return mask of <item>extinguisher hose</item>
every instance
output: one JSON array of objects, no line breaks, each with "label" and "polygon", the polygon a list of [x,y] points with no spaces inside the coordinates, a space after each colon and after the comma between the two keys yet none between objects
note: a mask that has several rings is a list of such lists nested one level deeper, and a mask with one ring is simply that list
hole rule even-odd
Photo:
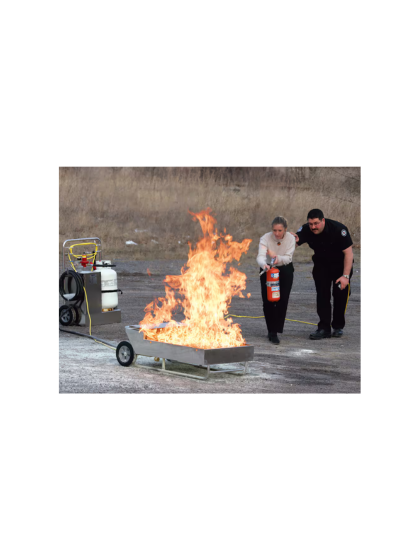
[{"label": "extinguisher hose", "polygon": [[107,341],[93,336],[78,332],[59,328],[59,331],[79,336],[85,337],[91,339],[96,342],[115,350],[117,346]]},{"label": "extinguisher hose", "polygon": [[[68,269],[64,271],[60,277],[59,284],[59,291],[61,296],[67,301],[82,302],[84,294],[84,286],[82,277],[74,270]],[[73,278],[75,285],[75,292],[72,298],[64,297],[64,294],[68,295],[68,292],[65,292],[65,279],[70,279],[67,284],[68,289]]]}]

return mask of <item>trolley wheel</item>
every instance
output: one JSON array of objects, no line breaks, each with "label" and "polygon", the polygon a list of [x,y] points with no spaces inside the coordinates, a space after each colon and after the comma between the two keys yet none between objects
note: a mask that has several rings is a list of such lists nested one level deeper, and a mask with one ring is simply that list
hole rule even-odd
[{"label": "trolley wheel", "polygon": [[59,321],[61,325],[66,326],[71,326],[74,322],[76,318],[76,311],[75,313],[73,306],[64,305],[60,307],[59,312]]},{"label": "trolley wheel", "polygon": [[75,314],[76,316],[74,322],[75,325],[79,325],[82,317],[82,313],[80,308],[78,307],[74,307]]},{"label": "trolley wheel", "polygon": [[127,367],[131,365],[133,361],[135,356],[133,346],[127,341],[123,341],[118,344],[116,351],[116,356],[118,361],[121,366]]}]

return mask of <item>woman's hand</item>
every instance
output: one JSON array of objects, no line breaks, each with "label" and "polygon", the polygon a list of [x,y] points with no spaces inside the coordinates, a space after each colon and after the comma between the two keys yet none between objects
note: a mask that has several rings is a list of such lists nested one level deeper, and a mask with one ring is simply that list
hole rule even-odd
[{"label": "woman's hand", "polygon": [[[278,259],[275,253],[272,251],[268,249],[267,248],[267,253],[271,259],[275,259],[273,263],[273,265],[275,265],[279,263]],[[267,266],[267,269],[270,268],[268,264]]]}]

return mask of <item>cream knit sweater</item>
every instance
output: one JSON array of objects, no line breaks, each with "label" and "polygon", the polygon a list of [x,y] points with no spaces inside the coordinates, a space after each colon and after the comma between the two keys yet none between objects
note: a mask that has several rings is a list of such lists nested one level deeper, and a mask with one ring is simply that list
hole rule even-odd
[{"label": "cream knit sweater", "polygon": [[[295,237],[287,231],[282,239],[278,241],[277,240],[272,232],[269,232],[261,237],[259,244],[259,252],[256,260],[260,267],[263,268],[265,264],[270,264],[271,260],[267,253],[267,249],[273,251],[277,256],[279,262],[277,266],[283,266],[292,262],[293,254],[295,250]],[[281,245],[278,245],[279,241]]]}]

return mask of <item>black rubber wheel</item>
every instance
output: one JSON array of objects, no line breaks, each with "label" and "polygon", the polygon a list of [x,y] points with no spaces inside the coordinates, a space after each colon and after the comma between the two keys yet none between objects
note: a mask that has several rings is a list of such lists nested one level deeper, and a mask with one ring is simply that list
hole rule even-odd
[{"label": "black rubber wheel", "polygon": [[134,359],[135,354],[132,345],[127,341],[123,341],[118,344],[116,351],[116,356],[118,361],[121,366],[127,367],[131,365]]},{"label": "black rubber wheel", "polygon": [[66,326],[71,326],[74,322],[76,318],[76,313],[73,307],[68,305],[64,305],[60,307],[59,312],[59,321],[61,325]]}]

